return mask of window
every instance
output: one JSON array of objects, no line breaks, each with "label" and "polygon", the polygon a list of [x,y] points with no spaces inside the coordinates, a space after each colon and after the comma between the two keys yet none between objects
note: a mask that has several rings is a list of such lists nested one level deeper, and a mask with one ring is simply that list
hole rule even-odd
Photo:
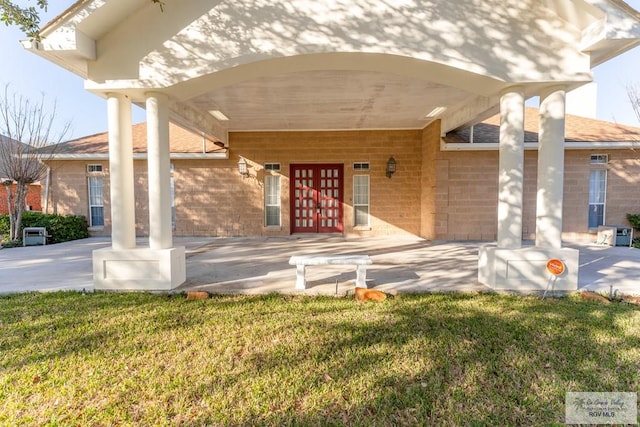
[{"label": "window", "polygon": [[281,192],[280,185],[280,176],[278,175],[266,174],[265,179],[265,226],[281,226],[281,210],[280,201],[281,197],[280,192]]},{"label": "window", "polygon": [[604,224],[605,218],[606,187],[607,177],[606,165],[608,161],[608,155],[591,155],[591,160],[592,170],[590,171],[589,190],[589,204],[588,227],[594,229]]},{"label": "window", "polygon": [[597,154],[595,155],[591,155],[591,157],[590,161],[591,165],[606,165],[608,161],[608,155],[604,154]]},{"label": "window", "polygon": [[103,193],[103,177],[99,176],[88,176],[89,208],[89,227],[99,227],[104,226],[104,216]]},{"label": "window", "polygon": [[365,172],[370,170],[370,164],[367,162],[355,162],[353,165],[353,170],[357,172]]},{"label": "window", "polygon": [[354,209],[354,226],[369,226],[369,175],[356,175],[353,177],[354,181],[353,201]]},{"label": "window", "polygon": [[87,167],[87,172],[90,173],[103,172],[103,168],[101,164],[88,164]]},{"label": "window", "polygon": [[281,170],[280,163],[267,163],[264,165],[264,169],[267,171],[271,171],[278,172]]}]

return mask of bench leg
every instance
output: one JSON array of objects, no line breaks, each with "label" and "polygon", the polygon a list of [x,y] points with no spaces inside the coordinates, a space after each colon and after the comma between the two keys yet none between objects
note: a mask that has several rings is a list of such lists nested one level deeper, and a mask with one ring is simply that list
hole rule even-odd
[{"label": "bench leg", "polygon": [[306,267],[307,266],[298,264],[297,266],[296,264],[296,284],[295,288],[299,290],[303,290],[306,289],[306,285],[305,274]]},{"label": "bench leg", "polygon": [[366,265],[358,265],[356,269],[356,286],[358,287],[367,288],[366,279]]}]

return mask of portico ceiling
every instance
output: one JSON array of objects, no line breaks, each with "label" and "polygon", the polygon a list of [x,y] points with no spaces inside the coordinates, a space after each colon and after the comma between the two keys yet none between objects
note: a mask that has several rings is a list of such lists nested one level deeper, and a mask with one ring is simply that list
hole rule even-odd
[{"label": "portico ceiling", "polygon": [[378,72],[329,70],[291,73],[259,78],[212,90],[186,101],[201,111],[219,110],[229,118],[228,126],[229,130],[379,129],[401,128],[415,129],[422,128],[435,118],[428,116],[436,107],[449,106],[467,99],[471,94],[463,90],[427,81]]}]

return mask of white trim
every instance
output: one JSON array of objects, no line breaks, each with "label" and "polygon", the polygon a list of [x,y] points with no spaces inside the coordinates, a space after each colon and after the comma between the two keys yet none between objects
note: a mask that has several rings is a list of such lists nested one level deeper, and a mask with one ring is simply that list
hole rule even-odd
[{"label": "white trim", "polygon": [[[588,207],[589,210],[593,205],[602,205],[603,209],[603,223],[600,225],[604,225],[608,222],[606,220],[607,206],[607,196],[608,176],[608,172],[607,168],[599,167],[597,166],[605,166],[597,164],[595,165],[591,165],[589,176],[589,180],[588,191],[589,194]],[[604,203],[591,203],[590,197],[591,191],[591,175],[593,171],[604,172],[604,178],[603,197]],[[587,215],[587,230],[594,230],[598,227],[594,228],[590,227],[588,223],[589,218]]]},{"label": "white trim", "polygon": [[[282,180],[280,174],[274,173],[265,175],[264,180],[264,200],[263,198],[264,219],[263,228],[267,229],[275,227],[282,228]],[[275,180],[277,187],[277,204],[270,204],[267,202],[268,196],[268,192],[272,185],[267,185],[267,180]],[[278,207],[278,224],[267,224],[268,218],[268,207]]]},{"label": "white trim", "polygon": [[[371,202],[370,193],[371,187],[370,174],[361,174],[357,173],[353,175],[352,181],[353,201],[353,228],[361,227],[370,228],[371,226]],[[356,178],[361,177],[366,178],[367,194],[367,204],[356,204],[355,200],[356,192]],[[356,208],[362,206],[367,206],[367,224],[356,224],[357,212]]]},{"label": "white trim", "polygon": [[[564,141],[565,149],[574,150],[607,149],[627,149],[640,148],[640,141],[604,141],[582,142]],[[441,139],[441,151],[497,151],[499,148],[499,143],[480,143],[476,142],[472,144],[468,143],[448,143]],[[538,150],[538,142],[525,142],[524,146],[525,150]]]},{"label": "white trim", "polygon": [[[56,154],[46,160],[83,160],[87,161],[102,160],[109,160],[109,154],[105,153],[100,153],[98,154]],[[228,153],[170,153],[170,159],[202,159],[221,160],[225,160],[229,158]],[[133,160],[140,160],[147,159],[147,153],[133,153]]]}]

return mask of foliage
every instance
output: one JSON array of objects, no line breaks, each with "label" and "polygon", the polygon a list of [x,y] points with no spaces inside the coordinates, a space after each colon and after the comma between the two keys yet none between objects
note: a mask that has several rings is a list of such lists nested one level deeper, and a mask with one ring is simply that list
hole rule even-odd
[{"label": "foliage", "polygon": [[37,7],[33,6],[29,6],[21,7],[17,4],[9,0],[0,0],[0,21],[5,23],[5,25],[17,25],[23,33],[29,37],[29,38],[39,40],[39,22],[40,24],[39,10],[46,11],[48,0],[36,0]]},{"label": "foliage", "polygon": [[[24,212],[22,220],[22,227],[45,227],[49,236],[52,236],[47,239],[47,243],[51,244],[85,238],[89,237],[88,226],[87,220],[84,216],[70,215],[43,214],[38,212]],[[0,234],[5,235],[8,231],[9,225],[8,215],[0,215]],[[18,234],[22,237],[22,228]],[[7,247],[11,246],[11,244],[2,246]]]},{"label": "foliage", "polygon": [[632,247],[639,249],[640,249],[640,237],[637,237],[633,239],[632,243]]},{"label": "foliage", "polygon": [[[47,0],[35,0],[36,6],[30,6],[20,7],[17,3],[10,0],[0,0],[0,21],[5,23],[5,25],[17,25],[24,34],[33,40],[41,40],[39,25],[40,25],[40,11],[46,11],[49,1]],[[159,5],[160,9],[164,10],[164,2],[161,0],[151,0],[152,3]]]},{"label": "foliage", "polygon": [[640,231],[640,214],[627,214],[627,219],[631,225],[636,231]]},{"label": "foliage", "polygon": [[546,299],[485,294],[446,294],[406,295],[377,304],[358,303],[346,298],[291,296],[216,296],[209,300],[189,301],[179,295],[92,293],[70,292],[0,296],[0,421],[2,425],[395,425],[563,425],[566,391],[634,391],[640,389],[640,308],[631,305],[584,302],[576,298]]}]

